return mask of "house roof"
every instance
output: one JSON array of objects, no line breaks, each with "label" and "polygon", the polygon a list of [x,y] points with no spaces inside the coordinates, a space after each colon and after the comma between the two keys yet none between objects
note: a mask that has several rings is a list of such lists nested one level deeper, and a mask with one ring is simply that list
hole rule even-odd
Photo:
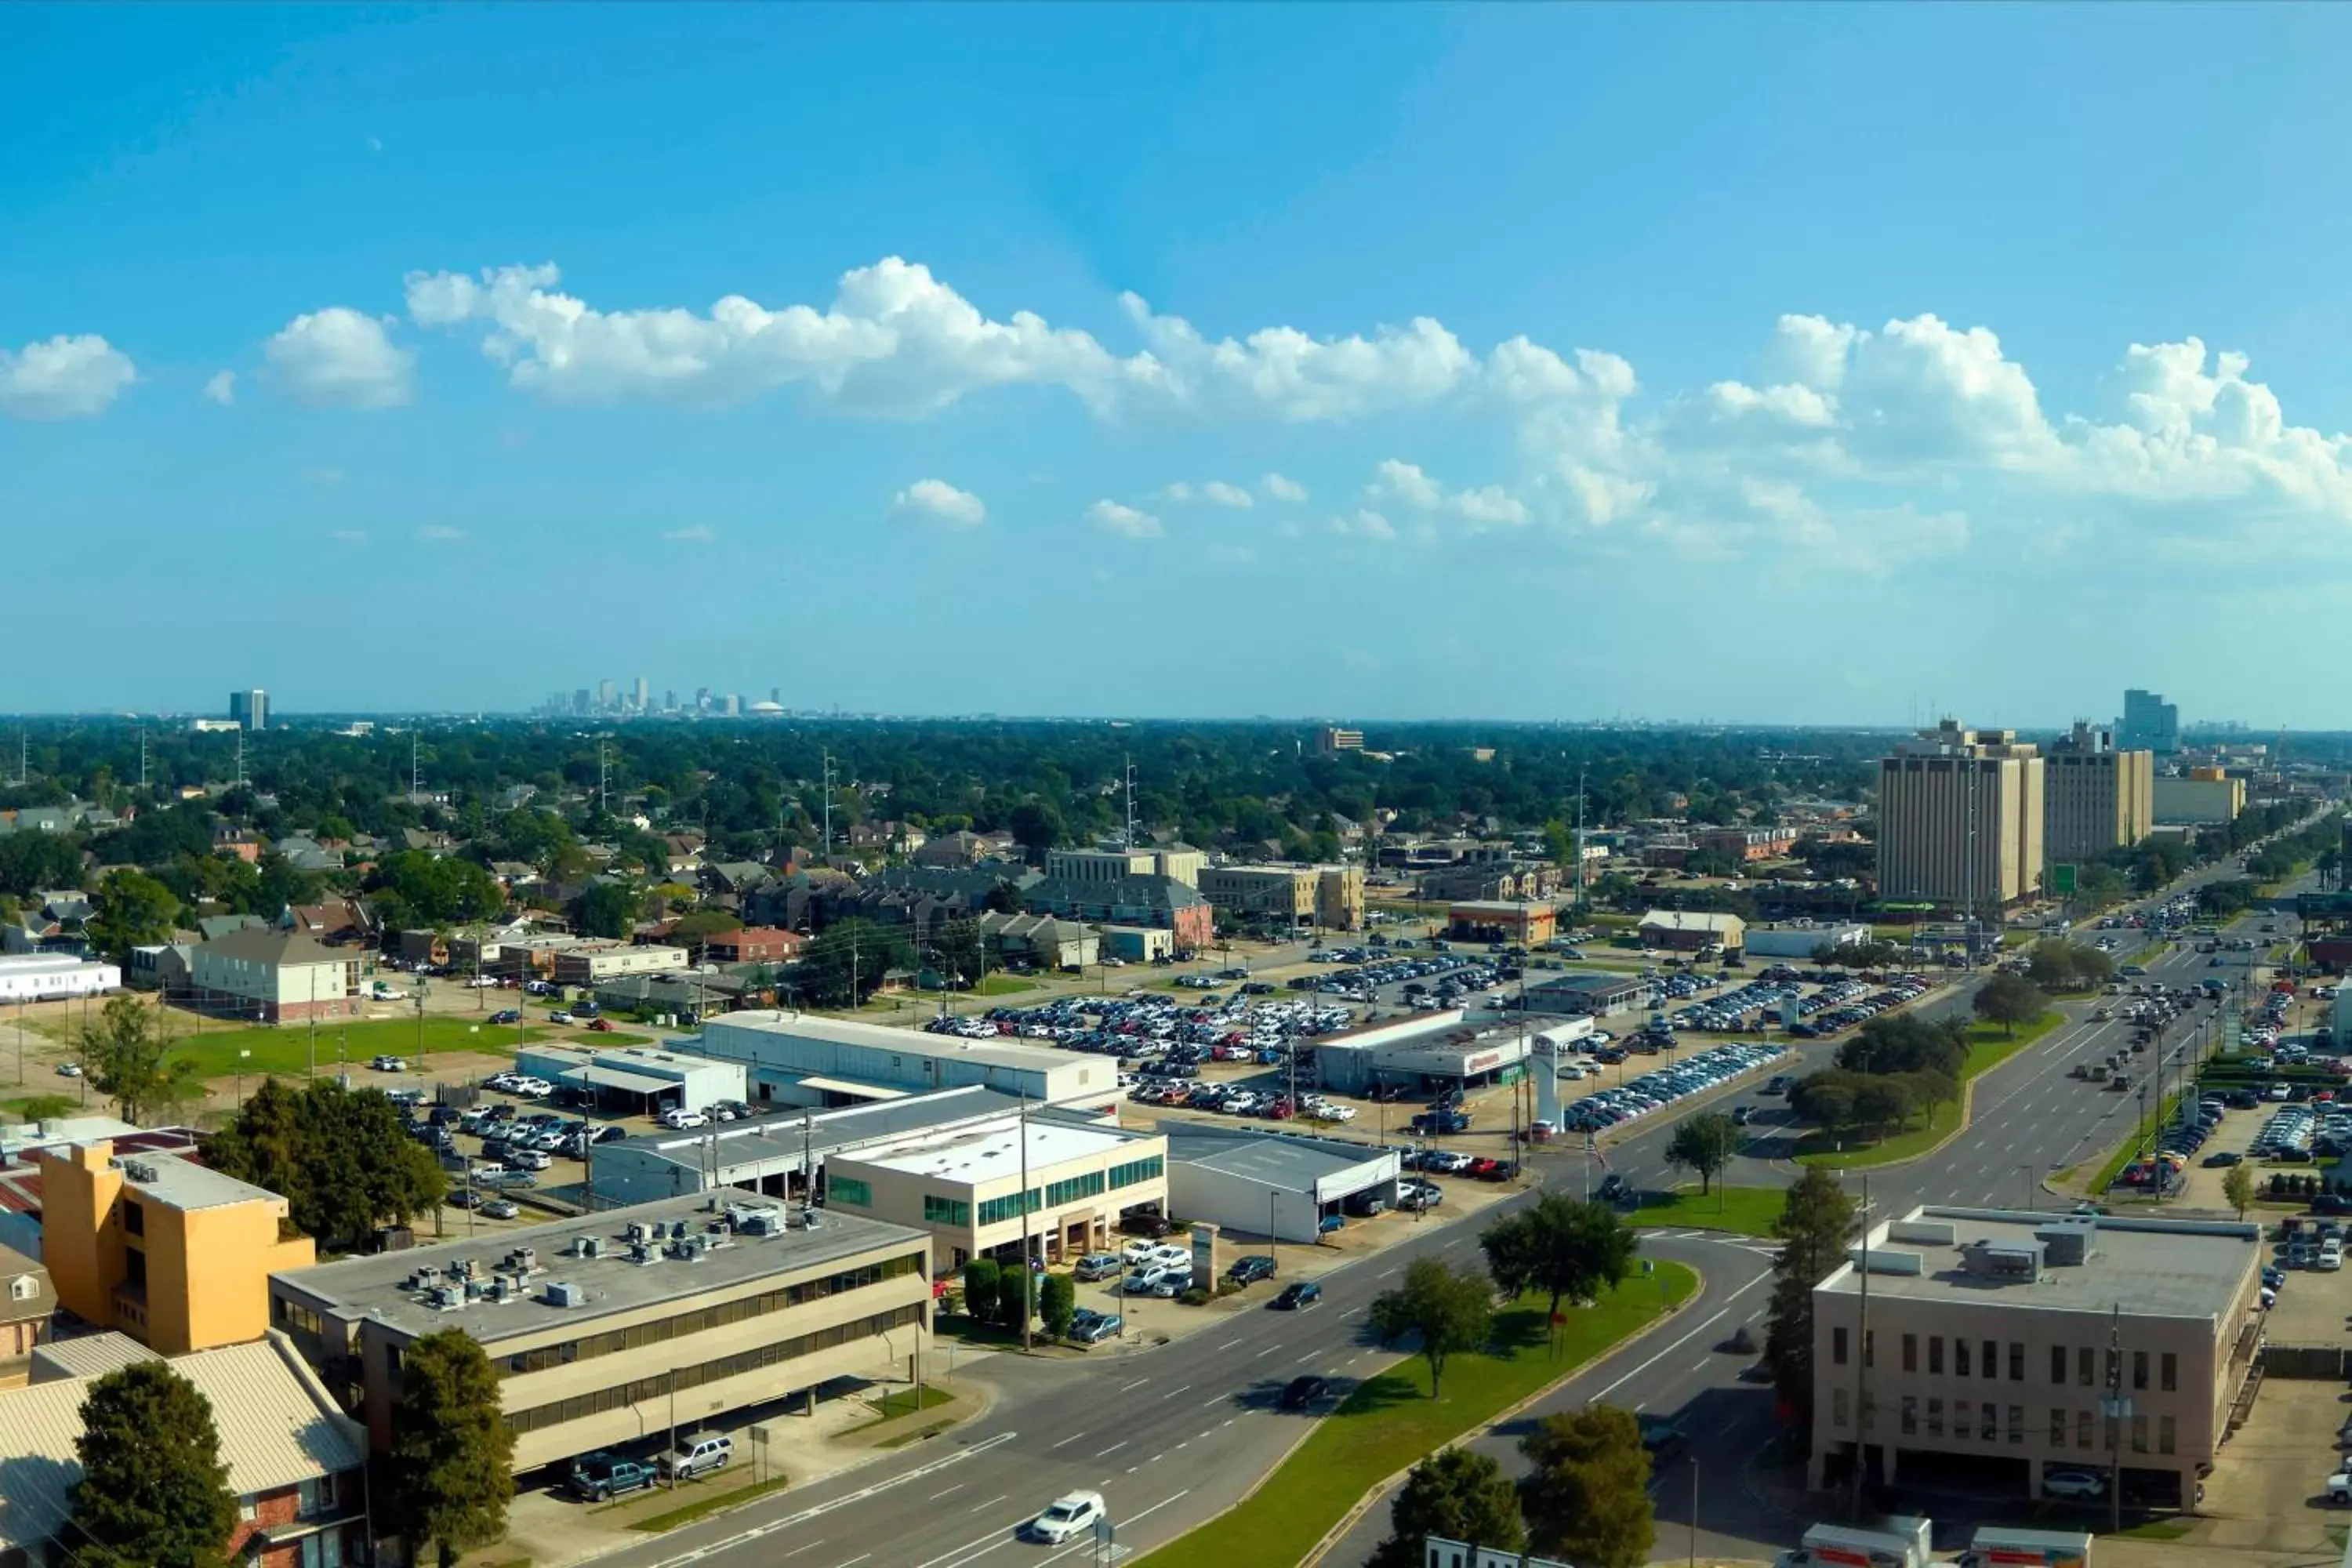
[{"label": "house roof", "polygon": [[330,949],[302,931],[276,931],[263,925],[233,931],[207,941],[197,952],[276,965],[340,963],[347,962],[348,953]]},{"label": "house roof", "polygon": [[[282,1336],[274,1332],[258,1342],[172,1359],[171,1369],[194,1384],[211,1405],[230,1489],[240,1496],[276,1491],[363,1466],[366,1450],[362,1428],[335,1409],[331,1398]],[[0,1551],[20,1547],[29,1553],[58,1534],[68,1518],[72,1489],[82,1475],[77,1447],[92,1378],[74,1375],[0,1393]],[[123,1365],[155,1357],[142,1350],[116,1356]]]}]

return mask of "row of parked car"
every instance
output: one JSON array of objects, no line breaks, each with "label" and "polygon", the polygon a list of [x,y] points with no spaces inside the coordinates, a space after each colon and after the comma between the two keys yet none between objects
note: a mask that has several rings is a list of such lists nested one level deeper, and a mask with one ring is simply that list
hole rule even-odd
[{"label": "row of parked car", "polygon": [[1654,1112],[1779,1059],[1785,1053],[1783,1047],[1767,1043],[1743,1043],[1720,1046],[1644,1074],[1622,1085],[1602,1089],[1564,1109],[1562,1118],[1566,1131],[1594,1132]]},{"label": "row of parked car", "polygon": [[1847,999],[1821,1010],[1811,1019],[1801,1019],[1788,1031],[1795,1037],[1807,1038],[1830,1035],[1857,1026],[1883,1013],[1917,1000],[1930,989],[1930,982],[1922,974],[1906,973],[1892,978],[1889,983],[1857,998]]}]

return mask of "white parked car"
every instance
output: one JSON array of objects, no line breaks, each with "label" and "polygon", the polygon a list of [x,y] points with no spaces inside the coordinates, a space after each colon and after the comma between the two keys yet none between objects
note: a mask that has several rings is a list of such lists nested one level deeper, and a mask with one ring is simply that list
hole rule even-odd
[{"label": "white parked car", "polygon": [[389,1055],[378,1055],[372,1059],[371,1066],[375,1070],[388,1072],[398,1072],[404,1071],[407,1065],[404,1058]]},{"label": "white parked car", "polygon": [[1030,1538],[1049,1544],[1061,1544],[1091,1531],[1108,1514],[1102,1495],[1092,1491],[1075,1491],[1055,1500],[1040,1515],[1023,1527],[1022,1532]]},{"label": "white parked car", "polygon": [[551,1012],[549,1016],[551,1023],[559,1025],[568,1025],[575,1022],[574,1015],[568,1010],[557,1009]]},{"label": "white parked car", "polygon": [[672,1130],[688,1130],[700,1128],[708,1124],[709,1119],[702,1112],[688,1110],[675,1108],[662,1111],[659,1118],[660,1125]]},{"label": "white parked car", "polygon": [[530,1076],[518,1075],[508,1087],[508,1091],[519,1098],[532,1100],[547,1099],[554,1093],[554,1086],[546,1080]]}]

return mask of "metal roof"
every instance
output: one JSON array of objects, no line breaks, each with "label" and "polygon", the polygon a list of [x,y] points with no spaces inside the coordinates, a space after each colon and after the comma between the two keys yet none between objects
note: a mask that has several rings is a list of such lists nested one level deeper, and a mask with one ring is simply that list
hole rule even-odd
[{"label": "metal roof", "polygon": [[[194,1384],[210,1403],[231,1489],[241,1496],[278,1490],[365,1465],[363,1430],[340,1411],[284,1337],[274,1332],[259,1342],[174,1358],[171,1369]],[[81,1411],[93,1379],[71,1376],[0,1393],[0,1551],[21,1547],[30,1554],[58,1532],[68,1516],[71,1490],[82,1475],[75,1446],[82,1431]],[[142,1351],[131,1360],[163,1359]]]},{"label": "metal roof", "polygon": [[559,1075],[563,1083],[577,1086],[588,1086],[622,1090],[643,1095],[652,1095],[678,1088],[677,1081],[597,1065],[588,1065],[569,1069]]},{"label": "metal roof", "polygon": [[1224,1128],[1191,1121],[1160,1120],[1155,1129],[1167,1138],[1170,1161],[1217,1171],[1289,1190],[1309,1191],[1318,1183],[1386,1158],[1395,1159],[1397,1152],[1345,1142]]}]

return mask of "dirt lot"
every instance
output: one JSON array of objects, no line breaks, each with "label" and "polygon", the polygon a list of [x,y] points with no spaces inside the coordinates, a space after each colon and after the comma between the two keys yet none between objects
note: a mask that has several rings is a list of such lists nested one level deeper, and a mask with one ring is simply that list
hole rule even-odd
[{"label": "dirt lot", "polygon": [[2270,1378],[2263,1384],[2247,1424],[2223,1447],[2209,1480],[2203,1510],[2211,1521],[2198,1532],[2210,1545],[2336,1555],[2326,1532],[2338,1520],[2324,1502],[2324,1479],[2336,1469],[2335,1432],[2352,1410],[2352,1397],[2335,1382]]}]

